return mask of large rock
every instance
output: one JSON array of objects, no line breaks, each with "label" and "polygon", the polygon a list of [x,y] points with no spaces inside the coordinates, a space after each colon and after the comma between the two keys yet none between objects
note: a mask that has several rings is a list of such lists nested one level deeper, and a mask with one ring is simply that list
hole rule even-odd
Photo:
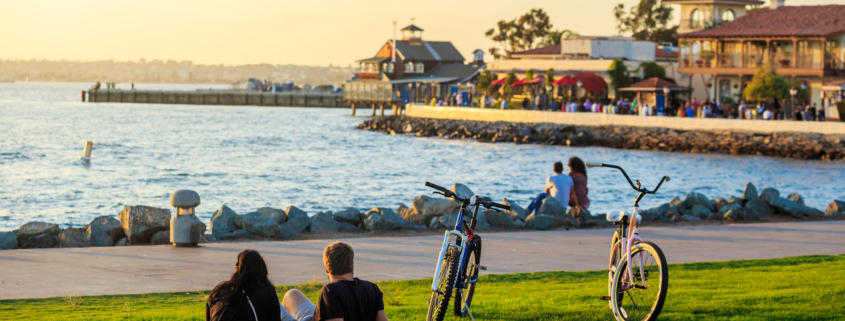
[{"label": "large rock", "polygon": [[730,196],[727,201],[729,205],[730,204],[735,204],[740,203],[741,205],[741,199],[734,196]]},{"label": "large rock", "polygon": [[361,230],[362,229],[358,226],[347,223],[339,222],[339,226],[338,231],[345,232],[360,232]]},{"label": "large rock", "polygon": [[239,216],[235,212],[225,205],[224,204],[221,208],[213,213],[210,219],[210,223],[209,227],[211,235],[218,239],[223,235],[234,231],[238,229],[235,223],[235,219]]},{"label": "large rock", "polygon": [[680,197],[675,196],[668,204],[670,205],[670,209],[675,209],[680,210],[680,208],[684,207],[685,201],[679,198]]},{"label": "large rock", "polygon": [[416,223],[415,219],[410,219],[409,221],[409,218],[413,218],[417,216],[413,208],[408,207],[404,204],[400,204],[395,213],[407,221]]},{"label": "large rock", "polygon": [[374,208],[367,212],[367,218],[365,221],[365,228],[370,231],[383,230],[394,230],[403,228],[407,225],[407,221],[395,213],[393,210],[385,208]]},{"label": "large rock", "polygon": [[310,230],[312,233],[317,232],[336,232],[340,227],[340,223],[334,220],[332,211],[328,211],[326,212],[319,212],[311,218],[311,223]]},{"label": "large rock", "polygon": [[59,241],[56,235],[46,233],[27,238],[25,243],[19,244],[21,249],[51,248],[59,247]]},{"label": "large rock", "polygon": [[439,217],[445,215],[453,214],[457,213],[460,208],[460,203],[456,201],[443,198],[434,198],[422,195],[413,200],[413,217],[403,217],[403,219],[410,221],[414,221],[420,224],[428,224],[433,217]]},{"label": "large rock", "polygon": [[150,237],[150,244],[155,245],[162,245],[171,244],[170,239],[170,232],[169,230],[167,231],[161,231],[157,232]]},{"label": "large rock", "polygon": [[766,188],[759,194],[759,199],[767,203],[771,201],[773,198],[781,196],[778,190],[773,188]]},{"label": "large rock", "polygon": [[[441,222],[439,218],[435,218],[433,219],[432,219],[428,226],[429,229],[435,229],[446,228],[446,226]],[[444,215],[443,217],[439,217],[441,218],[445,217]]]},{"label": "large rock", "polygon": [[17,249],[18,247],[18,238],[15,233],[10,231],[11,232],[0,232],[0,250],[4,250]]},{"label": "large rock", "polygon": [[468,187],[460,183],[455,183],[449,190],[456,194],[459,198],[467,199],[475,195]]},{"label": "large rock", "polygon": [[[758,213],[754,207],[746,207],[743,216],[743,220],[749,221],[760,220],[761,216],[759,212]],[[755,201],[760,201],[759,199]]]},{"label": "large rock", "polygon": [[[112,243],[115,243],[126,236],[125,232],[122,225],[120,221],[112,216],[100,216],[91,221],[90,226],[97,226],[101,228],[105,234],[109,236],[112,240]],[[101,246],[94,243],[102,244],[102,241],[95,242],[94,240],[91,240],[93,246]]]},{"label": "large rock", "polygon": [[415,230],[420,231],[428,229],[425,227],[427,226],[420,225],[415,222],[411,221],[406,221],[405,227],[404,225],[402,228],[402,229],[411,230]]},{"label": "large rock", "polygon": [[759,194],[757,191],[756,187],[750,182],[748,182],[742,195],[742,199],[745,201],[749,201],[759,199]]},{"label": "large rock", "polygon": [[500,228],[511,229],[515,228],[514,222],[512,216],[506,213],[490,209],[492,210],[485,210],[484,213],[489,224],[494,227]]},{"label": "large rock", "polygon": [[685,196],[684,204],[687,209],[692,209],[696,205],[700,205],[704,207],[709,210],[708,214],[715,211],[715,208],[711,201],[704,195],[700,193],[694,192],[690,192]]},{"label": "large rock", "polygon": [[125,246],[129,245],[128,239],[124,237],[117,241],[114,246]]},{"label": "large rock", "polygon": [[790,193],[786,198],[786,199],[795,203],[801,206],[806,206],[804,201],[800,194],[796,193]]},{"label": "large rock", "polygon": [[719,213],[721,213],[724,218],[724,214],[730,210],[743,207],[741,204],[737,203],[731,203],[727,205],[721,208],[720,207]]},{"label": "large rock", "polygon": [[[746,203],[744,207],[748,210],[753,210],[760,216],[766,216],[774,214],[775,209],[771,207],[768,203],[762,200],[762,198],[757,200],[752,200]],[[779,196],[774,195],[770,195],[771,199]]]},{"label": "large rock", "polygon": [[514,221],[518,220],[524,222],[527,218],[527,214],[525,210],[521,207],[515,203],[507,199],[503,199],[503,204],[511,207],[511,209],[504,212],[510,215],[512,220]]},{"label": "large rock", "polygon": [[333,214],[333,219],[339,222],[343,223],[347,223],[352,225],[359,226],[366,215],[362,214],[359,210],[352,208],[340,211]]},{"label": "large rock", "polygon": [[244,230],[236,230],[222,235],[217,239],[222,240],[230,240],[247,239],[251,239],[255,237],[254,235]]},{"label": "large rock", "polygon": [[307,218],[308,216],[306,212],[296,207],[291,205],[292,206],[288,206],[285,212],[286,212],[287,221],[289,221],[297,217],[305,217]]},{"label": "large rock", "polygon": [[544,215],[548,215],[554,217],[552,227],[569,226],[576,227],[580,227],[579,222],[574,217],[567,215],[566,208],[562,205],[553,197],[546,197],[543,201],[537,214]]},{"label": "large rock", "polygon": [[699,221],[703,220],[699,217],[691,215],[683,215],[680,217],[680,221],[687,221],[689,222]]},{"label": "large rock", "polygon": [[736,208],[733,208],[725,212],[724,217],[725,220],[736,221],[742,220],[744,218],[745,210],[744,208],[740,207]]},{"label": "large rock", "polygon": [[[487,230],[491,228],[491,226],[488,221],[487,217],[484,211],[479,211],[476,215],[476,225],[474,229],[479,230]],[[470,219],[470,217],[466,217],[466,222],[468,223]]]},{"label": "large rock", "polygon": [[525,228],[525,222],[520,220],[515,220],[514,223],[515,228],[520,229]]},{"label": "large rock", "polygon": [[58,238],[59,243],[60,247],[64,248],[79,247],[91,247],[91,242],[84,237],[85,232],[87,228],[67,228],[59,233]]},{"label": "large rock", "polygon": [[278,225],[283,223],[287,221],[287,215],[284,210],[267,207],[263,207],[255,211],[262,215],[271,219]]},{"label": "large rock", "polygon": [[291,221],[286,222],[280,225],[280,231],[275,236],[281,239],[288,239],[299,236],[300,235],[300,231],[293,228],[290,223]]},{"label": "large rock", "polygon": [[264,237],[271,237],[276,235],[280,230],[279,225],[272,219],[257,212],[253,212],[242,215],[236,216],[235,220],[235,224],[251,234]]},{"label": "large rock", "polygon": [[691,208],[691,212],[690,216],[696,217],[700,219],[707,219],[713,211],[712,211],[705,206],[701,205],[696,205]]},{"label": "large rock", "polygon": [[804,212],[803,207],[796,203],[792,201],[786,199],[782,197],[776,197],[771,200],[769,204],[780,214],[790,215],[796,218],[801,218],[804,216]]},{"label": "large rock", "polygon": [[525,228],[529,229],[538,230],[546,230],[550,229],[555,220],[555,217],[549,215],[537,214],[537,215],[533,214],[529,215],[524,223]]},{"label": "large rock", "polygon": [[713,204],[716,212],[719,212],[721,208],[727,205],[729,205],[728,204],[727,200],[721,197],[720,197],[716,199],[718,200],[713,201]]},{"label": "large rock", "polygon": [[307,229],[311,224],[311,219],[307,216],[301,216],[297,215],[292,218],[289,216],[287,222],[280,225],[280,227],[284,231],[287,229],[297,236]]},{"label": "large rock", "polygon": [[[845,217],[845,201],[835,200],[825,209],[824,216],[832,218]],[[0,247],[4,244],[0,243]]]},{"label": "large rock", "polygon": [[[112,246],[115,242],[112,238],[108,233],[104,226],[100,224],[90,224],[85,231],[83,237],[89,241],[91,246],[98,247]],[[120,233],[122,236],[124,233],[121,225]]]},{"label": "large rock", "polygon": [[21,248],[24,248],[24,244],[27,244],[31,238],[38,236],[44,235],[48,235],[57,236],[61,230],[57,224],[42,222],[28,222],[23,225],[17,230],[13,231],[17,236],[18,240],[17,241]]},{"label": "large rock", "polygon": [[125,234],[131,244],[138,244],[148,242],[151,236],[155,233],[160,231],[169,230],[170,224],[171,214],[170,210],[144,206],[126,206],[119,214],[120,221],[124,229]]}]

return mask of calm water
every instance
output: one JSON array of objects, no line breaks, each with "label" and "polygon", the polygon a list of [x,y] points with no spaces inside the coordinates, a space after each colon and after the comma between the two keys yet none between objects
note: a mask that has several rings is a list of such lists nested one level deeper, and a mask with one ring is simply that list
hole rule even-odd
[{"label": "calm water", "polygon": [[[116,215],[126,205],[169,207],[169,194],[180,188],[194,189],[203,197],[198,212],[205,222],[214,210],[225,204],[241,214],[265,206],[283,208],[292,204],[311,212],[355,207],[364,210],[377,206],[395,207],[399,204],[411,205],[412,198],[430,192],[423,185],[426,180],[446,186],[463,181],[476,193],[513,199],[523,206],[544,187],[544,179],[550,174],[553,162],[575,156],[590,160],[621,165],[651,188],[663,174],[673,177],[656,196],[645,198],[642,207],[652,207],[694,189],[711,197],[739,195],[746,182],[752,181],[759,187],[775,187],[784,192],[801,192],[809,205],[822,209],[835,198],[845,199],[842,182],[845,177],[845,164],[840,162],[804,161],[761,157],[685,154],[593,148],[575,148],[505,144],[400,136],[353,130],[365,118],[348,116],[349,110],[298,108],[222,107],[171,105],[79,103],[80,92],[91,84],[18,83],[0,85],[0,231],[15,229],[26,221],[41,220],[75,226],[85,225],[96,215]],[[629,207],[634,194],[619,173],[608,169],[590,169],[591,210],[598,212]],[[224,88],[228,86],[138,84],[139,89],[163,89]],[[85,139],[96,142],[90,167],[78,161]]]}]

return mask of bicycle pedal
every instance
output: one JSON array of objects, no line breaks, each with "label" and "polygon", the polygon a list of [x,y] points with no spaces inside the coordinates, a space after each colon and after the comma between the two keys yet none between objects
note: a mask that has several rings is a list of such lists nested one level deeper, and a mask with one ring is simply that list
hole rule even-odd
[{"label": "bicycle pedal", "polygon": [[481,270],[486,271],[487,269],[487,267],[485,266],[480,265],[476,265],[479,270]]},{"label": "bicycle pedal", "polygon": [[601,296],[600,299],[603,300],[611,300],[611,297],[609,296]]}]

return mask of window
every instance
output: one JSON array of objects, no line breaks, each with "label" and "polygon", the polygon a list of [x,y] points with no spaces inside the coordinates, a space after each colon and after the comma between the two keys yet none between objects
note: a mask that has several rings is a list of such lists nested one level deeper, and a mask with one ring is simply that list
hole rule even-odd
[{"label": "window", "polygon": [[690,20],[690,27],[691,29],[695,29],[703,27],[704,19],[704,15],[702,11],[698,9],[694,9],[692,12]]},{"label": "window", "polygon": [[735,18],[735,14],[733,10],[729,9],[723,11],[721,17],[722,22],[726,22],[733,21]]},{"label": "window", "polygon": [[394,64],[395,63],[391,62],[386,64],[387,65],[386,72],[391,73],[393,72]]},{"label": "window", "polygon": [[407,73],[413,73],[413,64],[412,62],[408,62],[404,64],[404,72]]},{"label": "window", "polygon": [[416,66],[416,72],[419,73],[424,73],[424,64],[422,63],[417,63]]}]

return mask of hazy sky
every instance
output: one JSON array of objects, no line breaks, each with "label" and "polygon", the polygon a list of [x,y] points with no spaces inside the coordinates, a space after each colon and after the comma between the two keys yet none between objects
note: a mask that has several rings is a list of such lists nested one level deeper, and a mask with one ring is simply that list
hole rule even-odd
[{"label": "hazy sky", "polygon": [[[397,19],[399,29],[407,25],[415,18],[415,24],[424,29],[423,40],[451,40],[468,60],[474,48],[486,50],[494,44],[483,33],[502,19],[510,20],[534,8],[544,8],[549,14],[555,29],[570,29],[585,35],[615,35],[615,22],[611,9],[619,2],[625,3],[628,8],[639,0],[497,0],[475,1],[454,0],[404,1],[362,1],[318,0],[296,1],[146,0],[142,1],[102,0],[0,0],[0,59],[23,58],[83,60],[113,59],[117,60],[160,59],[188,60],[206,64],[235,64],[258,63],[314,65],[348,65],[356,60],[373,56],[381,45],[393,36],[392,20]],[[786,0],[787,5],[845,4],[845,0]]]}]

